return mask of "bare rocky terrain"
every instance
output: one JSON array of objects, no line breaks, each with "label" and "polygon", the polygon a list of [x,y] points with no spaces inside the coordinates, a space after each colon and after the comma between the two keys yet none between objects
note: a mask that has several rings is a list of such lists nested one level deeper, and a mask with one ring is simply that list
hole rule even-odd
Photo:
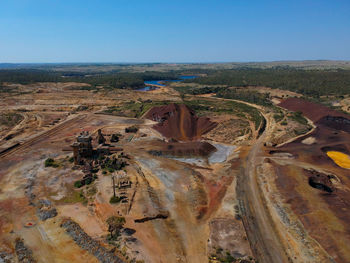
[{"label": "bare rocky terrain", "polygon": [[[350,262],[349,245],[349,186],[348,169],[340,167],[327,156],[327,151],[337,151],[350,154],[347,115],[314,104],[310,105],[297,98],[284,100],[279,92],[273,94],[275,101],[283,103],[269,107],[247,102],[200,95],[181,95],[169,86],[145,92],[125,89],[85,89],[89,84],[70,83],[39,83],[24,85],[7,84],[8,93],[2,93],[0,100],[0,262],[260,262]],[[81,161],[76,159],[72,147],[82,133],[90,132],[92,154]],[[109,222],[111,217],[124,218],[123,227],[114,229]]]}]

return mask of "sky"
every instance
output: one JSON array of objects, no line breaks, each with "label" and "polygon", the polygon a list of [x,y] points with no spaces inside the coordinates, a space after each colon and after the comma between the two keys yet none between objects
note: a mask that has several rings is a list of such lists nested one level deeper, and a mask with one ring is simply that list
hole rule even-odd
[{"label": "sky", "polygon": [[40,0],[0,0],[0,62],[25,63],[90,62],[236,62],[327,59],[334,60],[350,60],[350,0],[193,0]]}]

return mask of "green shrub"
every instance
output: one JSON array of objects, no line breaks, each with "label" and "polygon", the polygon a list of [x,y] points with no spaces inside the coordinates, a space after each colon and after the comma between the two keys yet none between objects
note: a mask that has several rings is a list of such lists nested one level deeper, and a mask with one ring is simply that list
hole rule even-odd
[{"label": "green shrub", "polygon": [[98,168],[94,168],[94,170],[93,168],[91,172],[95,174],[100,170]]},{"label": "green shrub", "polygon": [[139,129],[135,126],[130,126],[132,127],[125,128],[125,132],[128,133],[136,133],[138,130]]},{"label": "green shrub", "polygon": [[53,167],[55,168],[59,166],[55,161],[55,160],[51,158],[47,158],[45,161],[44,165],[46,166],[44,167]]},{"label": "green shrub", "polygon": [[80,188],[85,185],[84,184],[82,181],[79,180],[74,183],[74,187],[79,188]]},{"label": "green shrub", "polygon": [[279,114],[277,113],[273,115],[273,117],[276,122],[280,122],[284,117],[284,115],[283,114]]},{"label": "green shrub", "polygon": [[302,112],[298,111],[296,112],[294,112],[290,117],[289,115],[290,119],[291,119],[303,125],[309,124],[308,123],[308,122],[306,118],[302,115]]},{"label": "green shrub", "polygon": [[94,180],[90,177],[89,177],[85,179],[85,183],[86,185],[90,185],[93,181]]},{"label": "green shrub", "polygon": [[110,199],[110,203],[112,204],[119,203],[121,201],[120,197],[112,196]]}]

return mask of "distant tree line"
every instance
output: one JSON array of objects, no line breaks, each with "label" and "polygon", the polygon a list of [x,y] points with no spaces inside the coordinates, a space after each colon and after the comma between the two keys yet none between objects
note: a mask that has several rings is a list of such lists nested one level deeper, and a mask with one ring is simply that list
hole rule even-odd
[{"label": "distant tree line", "polygon": [[80,72],[62,72],[31,69],[5,69],[0,71],[0,88],[3,82],[23,84],[29,84],[39,82],[78,82],[91,84],[93,86],[102,86],[119,89],[129,88],[132,89],[136,89],[144,87],[144,80],[156,80],[177,79],[179,73],[173,72],[153,72],[131,73],[104,73],[96,74]]},{"label": "distant tree line", "polygon": [[[183,88],[182,93],[189,93],[194,95],[208,93],[212,92],[217,93],[223,92],[220,96],[238,96],[222,87],[223,86],[234,86],[238,87],[253,86],[264,86],[297,92],[313,98],[324,95],[343,95],[350,94],[350,70],[340,69],[334,70],[316,69],[310,70],[291,68],[293,67],[276,67],[267,69],[242,67],[240,68],[223,70],[207,69],[176,70],[172,71],[119,72],[115,71],[106,73],[97,72],[69,71],[61,71],[38,69],[4,69],[0,70],[0,87],[5,82],[24,84],[39,82],[79,82],[91,84],[93,86],[103,86],[109,88],[125,89],[123,88],[134,89],[143,88],[145,80],[167,80],[176,79],[183,74],[203,74],[207,75],[197,78],[184,81],[212,86],[201,89],[196,89],[190,88],[188,92]],[[249,93],[241,95],[256,100],[261,100]]]},{"label": "distant tree line", "polygon": [[335,70],[305,70],[286,67],[276,67],[274,68],[266,69],[246,68],[212,71],[206,77],[202,77],[186,81],[207,85],[222,85],[243,87],[246,86],[264,86],[297,92],[309,96],[315,97],[325,95],[341,95],[350,94],[350,70],[345,70],[341,69]]},{"label": "distant tree line", "polygon": [[261,93],[256,91],[250,90],[246,90],[243,88],[234,88],[219,86],[208,86],[197,88],[199,87],[183,86],[178,86],[174,88],[181,93],[179,94],[184,94],[199,95],[203,94],[216,93],[217,97],[240,100],[256,104],[267,106],[271,106],[273,104],[270,100],[270,93]]}]

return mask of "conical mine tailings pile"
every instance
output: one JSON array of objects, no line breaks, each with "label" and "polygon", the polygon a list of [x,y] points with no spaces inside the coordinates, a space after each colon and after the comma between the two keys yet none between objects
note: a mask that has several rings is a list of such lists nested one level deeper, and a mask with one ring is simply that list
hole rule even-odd
[{"label": "conical mine tailings pile", "polygon": [[153,108],[147,113],[146,118],[159,122],[153,128],[159,132],[165,137],[181,141],[189,141],[198,140],[201,136],[217,126],[217,123],[210,121],[210,119],[206,117],[197,117],[194,111],[187,106],[183,104],[168,104],[170,105],[155,107]]}]

